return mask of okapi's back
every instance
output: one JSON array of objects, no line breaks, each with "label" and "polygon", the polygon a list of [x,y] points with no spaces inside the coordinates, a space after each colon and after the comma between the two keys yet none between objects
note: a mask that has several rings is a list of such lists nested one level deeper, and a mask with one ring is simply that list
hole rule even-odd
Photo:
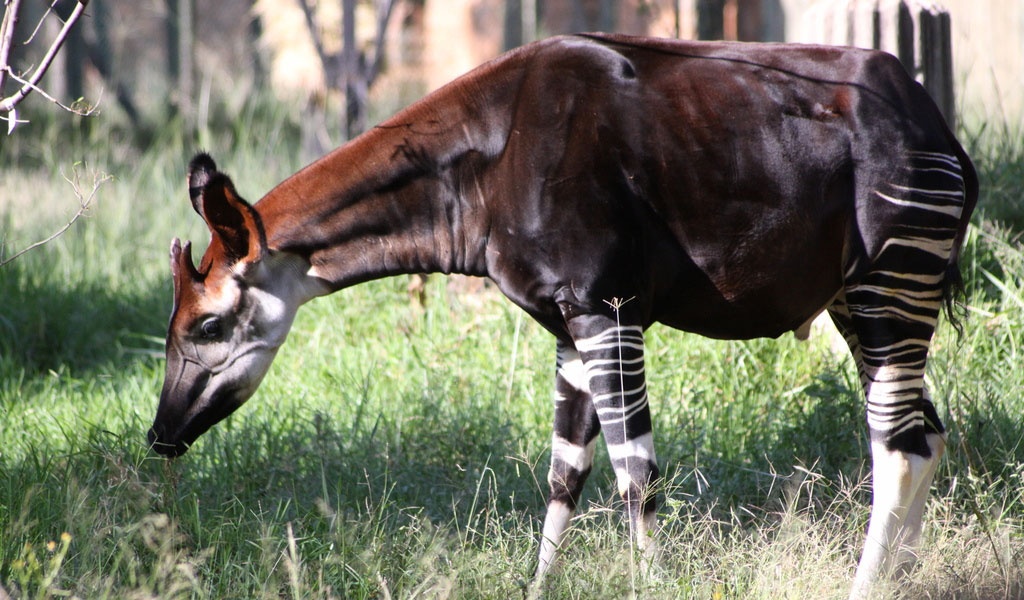
[{"label": "okapi's back", "polygon": [[[963,154],[924,91],[891,55],[876,51],[808,45],[685,42],[603,35],[552,38],[513,58],[526,64],[511,112],[511,135],[495,170],[491,247],[505,255],[523,239],[534,240],[526,259],[509,274],[507,264],[490,264],[489,273],[501,283],[508,272],[509,288],[528,287],[574,265],[601,263],[605,269],[628,271],[649,293],[649,319],[718,338],[774,336],[798,327],[836,295],[850,266],[869,263],[892,233],[893,206],[879,206],[872,190],[884,184],[907,186],[908,152]],[[595,280],[595,294],[611,292]]]}]

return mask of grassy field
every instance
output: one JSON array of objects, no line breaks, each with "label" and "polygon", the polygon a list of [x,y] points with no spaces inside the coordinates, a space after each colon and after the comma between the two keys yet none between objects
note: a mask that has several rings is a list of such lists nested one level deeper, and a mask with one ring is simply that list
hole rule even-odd
[{"label": "grassy field", "polygon": [[[171,301],[167,246],[172,235],[205,243],[207,233],[187,202],[183,173],[193,145],[157,138],[145,152],[97,131],[69,144],[47,130],[20,129],[0,155],[0,258],[61,227],[77,206],[72,187],[60,176],[78,171],[86,187],[99,172],[115,177],[100,187],[92,211],[61,238],[0,268],[0,587],[15,598],[522,598],[533,568],[546,487],[554,341],[492,290],[470,293],[437,277],[430,279],[425,307],[410,301],[403,278],[369,283],[311,303],[300,312],[292,334],[256,397],[171,463],[149,453],[145,441],[162,380],[162,339]],[[861,396],[849,360],[831,349],[828,337],[724,343],[656,327],[649,332],[648,369],[659,459],[667,480],[662,493],[663,555],[651,574],[638,574],[617,509],[610,470],[600,455],[563,563],[549,584],[551,598],[792,598],[845,598],[869,513],[868,452]],[[984,182],[983,201],[962,262],[969,291],[964,336],[942,327],[930,365],[930,384],[950,433],[950,447],[933,488],[920,564],[896,595],[908,598],[1024,598],[1024,260],[1020,234],[1024,217],[1024,149],[1014,136],[981,131],[968,136]],[[301,164],[287,123],[251,113],[247,125],[209,136],[204,143],[252,201]]]}]

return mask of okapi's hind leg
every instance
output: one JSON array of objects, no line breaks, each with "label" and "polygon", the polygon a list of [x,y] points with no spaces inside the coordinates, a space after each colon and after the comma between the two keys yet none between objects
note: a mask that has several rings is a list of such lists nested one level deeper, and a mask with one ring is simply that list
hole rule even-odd
[{"label": "okapi's hind leg", "polygon": [[[917,244],[891,244],[880,255],[877,266],[844,292],[829,309],[831,317],[847,341],[856,364],[867,401],[867,420],[871,439],[873,496],[871,515],[863,552],[855,577],[851,598],[867,598],[879,577],[902,575],[913,566],[921,533],[923,510],[934,474],[945,447],[945,431],[926,388],[924,379],[927,355],[942,303],[942,280],[948,255],[935,256]],[[907,273],[912,264],[916,270]]]},{"label": "okapi's hind leg", "polygon": [[[849,296],[854,302],[852,310],[840,299],[829,311],[839,330],[847,340],[856,363],[867,399],[867,418],[871,440],[873,496],[871,514],[863,551],[856,573],[851,598],[868,598],[874,584],[882,577],[902,575],[913,566],[921,533],[923,512],[933,477],[945,445],[945,433],[924,384],[924,369],[932,327],[922,327],[916,336],[883,335],[883,330],[856,324],[867,319],[861,312],[866,306],[854,304],[865,291],[854,289]],[[873,319],[885,318],[876,314]]]},{"label": "okapi's hind leg", "polygon": [[585,482],[591,470],[596,439],[601,430],[597,414],[592,402],[586,372],[579,354],[571,344],[559,340],[557,351],[554,416],[550,470],[548,474],[549,494],[535,579],[538,583],[553,564],[569,522],[575,511]]}]

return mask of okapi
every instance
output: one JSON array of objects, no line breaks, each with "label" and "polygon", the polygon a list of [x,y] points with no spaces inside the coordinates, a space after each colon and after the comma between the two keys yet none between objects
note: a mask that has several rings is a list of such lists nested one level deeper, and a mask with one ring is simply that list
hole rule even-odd
[{"label": "okapi", "polygon": [[925,360],[941,308],[961,284],[957,258],[978,193],[975,170],[934,104],[894,57],[875,51],[819,46],[706,43],[590,34],[552,38],[514,50],[461,77],[285,180],[254,205],[247,204],[209,156],[201,153],[189,164],[188,185],[193,206],[209,227],[211,239],[197,269],[188,244],[171,244],[174,301],[166,344],[166,377],[149,439],[156,452],[175,457],[254,394],[303,303],[354,284],[399,274],[439,272],[486,276],[557,339],[550,491],[535,578],[541,579],[554,559],[591,468],[597,436],[603,434],[636,544],[649,553],[654,546],[656,502],[649,490],[659,476],[644,377],[644,331],[655,322],[713,338],[746,339],[801,331],[825,309],[849,344],[865,391],[873,464],[873,506],[853,594],[864,595],[874,581],[909,566],[921,532],[923,507],[944,445],[944,428],[924,386]]}]

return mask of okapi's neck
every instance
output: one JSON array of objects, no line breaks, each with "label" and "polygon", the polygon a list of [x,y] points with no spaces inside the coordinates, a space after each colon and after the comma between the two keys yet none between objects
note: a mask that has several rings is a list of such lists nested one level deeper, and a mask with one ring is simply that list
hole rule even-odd
[{"label": "okapi's neck", "polygon": [[320,279],[332,291],[365,281],[396,274],[437,272],[485,275],[484,254],[489,219],[481,173],[504,147],[510,117],[507,103],[518,69],[483,68],[479,76],[463,84],[442,89],[290,177],[271,191],[255,206],[263,221],[269,247],[303,256],[310,262],[310,275]]}]

